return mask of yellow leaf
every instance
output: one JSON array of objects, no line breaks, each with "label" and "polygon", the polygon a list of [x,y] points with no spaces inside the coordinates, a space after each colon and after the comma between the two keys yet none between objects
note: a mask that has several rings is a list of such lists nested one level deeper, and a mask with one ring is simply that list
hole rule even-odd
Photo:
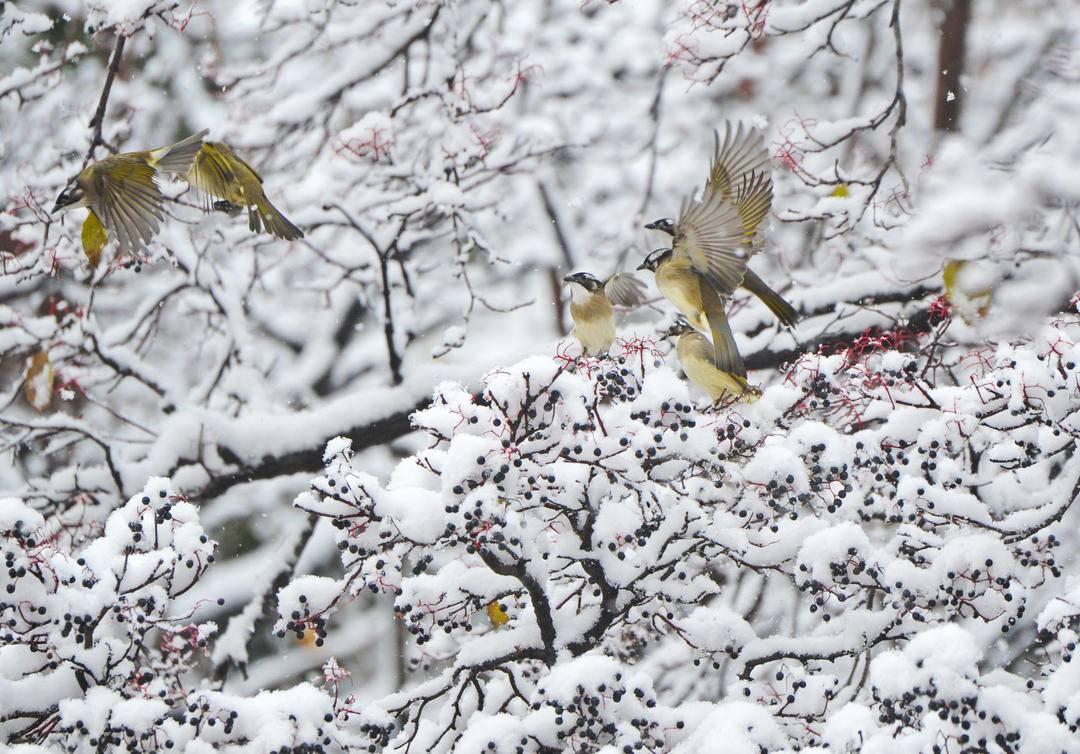
[{"label": "yellow leaf", "polygon": [[986,315],[992,302],[993,290],[988,288],[973,291],[964,289],[959,280],[960,273],[968,263],[963,260],[949,260],[945,265],[943,271],[943,284],[946,300],[953,306],[957,308],[962,318],[970,322],[975,317],[982,317]]},{"label": "yellow leaf", "polygon": [[487,605],[486,610],[487,614],[492,625],[497,629],[508,623],[510,618],[504,607],[497,601],[492,601]]},{"label": "yellow leaf", "polygon": [[93,211],[89,210],[82,227],[81,238],[84,252],[92,268],[95,268],[100,260],[101,252],[108,239],[106,229]]},{"label": "yellow leaf", "polygon": [[962,260],[950,260],[944,265],[943,276],[943,283],[947,299],[952,303],[955,296],[957,275],[964,263]]},{"label": "yellow leaf", "polygon": [[43,412],[50,404],[53,392],[54,374],[52,365],[46,350],[42,350],[34,354],[29,360],[28,367],[24,380],[24,394],[28,403],[39,412]]},{"label": "yellow leaf", "polygon": [[838,184],[830,194],[831,197],[844,198],[849,197],[849,190],[847,184]]},{"label": "yellow leaf", "polygon": [[297,642],[303,646],[308,647],[315,647],[316,635],[315,630],[308,629],[304,629],[302,638],[298,638]]}]

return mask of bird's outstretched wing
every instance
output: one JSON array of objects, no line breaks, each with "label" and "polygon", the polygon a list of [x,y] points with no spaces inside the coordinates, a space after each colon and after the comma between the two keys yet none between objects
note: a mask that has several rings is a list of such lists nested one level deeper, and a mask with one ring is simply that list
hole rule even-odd
[{"label": "bird's outstretched wing", "polygon": [[156,234],[164,217],[163,198],[155,179],[157,171],[144,160],[123,155],[117,155],[98,162],[93,175],[97,195],[97,199],[91,207],[111,236],[115,237],[122,252],[136,252],[150,242]]},{"label": "bird's outstretched wing", "polygon": [[647,299],[646,294],[646,285],[632,273],[614,273],[604,284],[605,295],[614,305],[629,308],[635,308],[644,304]]},{"label": "bird's outstretched wing", "polygon": [[753,239],[761,223],[771,209],[772,193],[772,185],[771,178],[768,173],[753,172],[747,174],[742,177],[733,200],[747,239]]},{"label": "bird's outstretched wing", "polygon": [[706,192],[702,198],[684,200],[677,225],[677,230],[673,243],[673,255],[684,263],[688,262],[692,269],[703,277],[722,296],[730,296],[742,282],[747,262],[748,251],[744,226],[736,206],[717,192]]},{"label": "bird's outstretched wing", "polygon": [[196,155],[204,144],[203,140],[209,129],[204,129],[174,144],[156,149],[150,151],[149,161],[159,172],[163,173],[183,175],[188,172]]},{"label": "bird's outstretched wing", "polygon": [[716,191],[731,201],[736,194],[744,176],[752,172],[769,174],[769,156],[762,135],[744,123],[734,124],[729,121],[724,124],[723,138],[716,130],[714,154],[710,168],[710,175],[706,191]]},{"label": "bird's outstretched wing", "polygon": [[771,209],[772,193],[771,171],[768,154],[763,137],[752,128],[743,124],[733,125],[730,121],[724,124],[724,134],[722,139],[719,132],[714,132],[716,145],[705,193],[716,192],[734,204],[739,213],[747,238],[751,240],[752,251],[758,250],[763,244],[757,239],[759,227]]}]

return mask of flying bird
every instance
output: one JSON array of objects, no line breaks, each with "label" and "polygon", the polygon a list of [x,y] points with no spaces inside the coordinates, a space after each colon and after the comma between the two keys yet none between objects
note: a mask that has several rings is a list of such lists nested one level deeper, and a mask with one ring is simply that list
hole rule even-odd
[{"label": "flying bird", "polygon": [[200,149],[207,131],[203,130],[177,143],[151,150],[116,154],[89,165],[72,178],[57,199],[50,215],[64,209],[88,207],[100,221],[109,236],[116,239],[121,253],[135,253],[144,248],[156,235],[164,218],[164,200],[157,182],[158,174],[186,174]]},{"label": "flying bird", "polygon": [[[702,202],[712,195],[716,195],[735,208],[744,236],[742,245],[745,255],[738,264],[732,263],[730,272],[734,274],[741,266],[741,279],[736,287],[742,287],[757,296],[785,326],[791,327],[797,322],[799,315],[792,305],[763,281],[753,270],[746,266],[746,259],[764,248],[764,229],[762,222],[771,209],[772,187],[768,153],[761,135],[748,126],[727,122],[722,139],[718,131],[715,136],[716,145]],[[647,224],[644,228],[659,230],[677,239],[684,223],[702,221],[701,213],[688,216],[681,213],[678,224],[667,217]],[[700,228],[687,228],[685,236],[700,232]],[[719,217],[713,215],[712,221],[719,221]],[[688,210],[684,202],[683,213]]]},{"label": "flying bird", "polygon": [[616,335],[614,312],[614,306],[636,307],[645,302],[645,286],[637,277],[628,273],[616,273],[604,282],[591,273],[580,272],[565,277],[563,281],[569,284],[571,295],[570,311],[574,324],[572,333],[580,343],[586,354],[596,355],[606,352],[610,347]]},{"label": "flying bird", "polygon": [[[771,199],[771,184],[764,172],[746,176],[730,201],[721,191],[707,189],[700,199],[688,198],[684,200],[671,248],[658,249],[649,254],[638,268],[654,271],[658,289],[687,319],[692,327],[711,334],[716,366],[725,372],[745,377],[746,369],[735,343],[723,303],[743,281],[747,259],[751,253],[751,233],[767,210]],[[743,222],[743,217],[752,218],[753,226]]]},{"label": "flying bird", "polygon": [[[247,209],[250,230],[257,233],[264,228],[268,233],[282,239],[291,240],[302,238],[305,234],[285,217],[267,198],[264,192],[262,179],[256,171],[242,159],[227,145],[221,142],[204,142],[186,173],[186,180],[206,197],[206,209],[213,208],[231,212]],[[211,205],[211,199],[218,199]]]}]

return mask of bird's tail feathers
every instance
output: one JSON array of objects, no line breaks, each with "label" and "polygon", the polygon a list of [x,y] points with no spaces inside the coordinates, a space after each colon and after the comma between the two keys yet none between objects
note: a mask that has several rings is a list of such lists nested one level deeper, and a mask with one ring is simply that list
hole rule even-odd
[{"label": "bird's tail feathers", "polygon": [[193,163],[195,157],[204,144],[203,139],[208,133],[208,129],[204,129],[174,144],[151,151],[150,161],[161,173],[182,174],[187,173]]},{"label": "bird's tail feathers", "polygon": [[[295,240],[303,237],[304,233],[286,218],[280,211],[265,198],[256,205],[257,211],[263,225],[270,234],[285,240]],[[258,221],[253,216],[250,224],[257,225]],[[258,232],[257,227],[251,227],[254,231]]]},{"label": "bird's tail feathers", "polygon": [[714,340],[715,360],[717,368],[736,378],[744,384],[746,380],[746,368],[742,358],[738,351],[729,323],[726,316],[715,318],[720,320],[715,324],[710,317],[710,324]]},{"label": "bird's tail feathers", "polygon": [[762,301],[784,326],[793,327],[797,322],[800,316],[798,311],[778,293],[770,287],[748,267],[744,275],[743,286]]}]

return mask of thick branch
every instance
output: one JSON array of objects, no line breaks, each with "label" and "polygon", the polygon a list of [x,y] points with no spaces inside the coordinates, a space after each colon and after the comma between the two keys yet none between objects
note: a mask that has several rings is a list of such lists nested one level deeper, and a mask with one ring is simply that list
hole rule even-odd
[{"label": "thick branch", "polygon": [[[816,352],[823,349],[827,352],[833,348],[842,346],[865,332],[865,327],[855,331],[836,331],[820,335],[793,348],[773,350],[768,349],[748,354],[744,360],[749,370],[777,369],[786,363],[791,363],[804,354]],[[885,303],[900,303],[917,301],[932,293],[939,292],[939,287],[921,287],[876,297],[867,297],[860,302],[866,305],[877,305]],[[904,323],[904,329],[916,335],[929,332],[932,328],[929,309],[918,312]],[[804,314],[808,317],[827,314],[834,310],[835,304]]]},{"label": "thick branch", "polygon": [[[235,472],[215,477],[203,488],[191,494],[204,500],[219,496],[236,485],[283,476],[308,472],[316,473],[323,468],[323,447],[315,447],[278,456],[266,456],[253,465],[243,466]],[[365,426],[354,428],[342,434],[352,440],[354,451],[378,445],[384,445],[411,432],[410,414],[428,405],[425,401],[406,410],[397,412]],[[227,456],[235,456],[227,449],[220,449]]]},{"label": "thick branch", "polygon": [[554,664],[556,659],[556,634],[550,604],[542,586],[528,573],[526,564],[519,560],[510,565],[501,563],[494,554],[480,550],[480,556],[484,562],[494,573],[518,579],[528,592],[540,633],[544,648],[540,659],[550,666]]}]

